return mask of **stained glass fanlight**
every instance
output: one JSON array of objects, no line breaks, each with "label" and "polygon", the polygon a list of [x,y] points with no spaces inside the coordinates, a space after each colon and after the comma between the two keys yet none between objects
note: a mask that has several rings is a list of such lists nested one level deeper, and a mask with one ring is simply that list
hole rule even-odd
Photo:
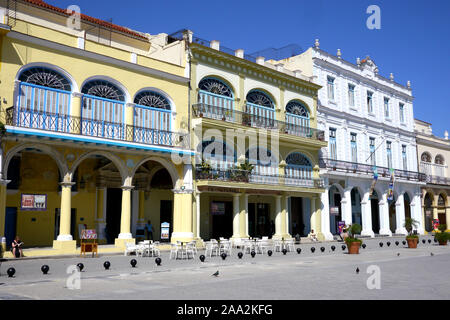
[{"label": "stained glass fanlight", "polygon": [[82,89],[82,93],[107,99],[119,101],[125,101],[125,97],[124,92],[115,85],[108,81],[104,80],[91,80],[84,85]]},{"label": "stained glass fanlight", "polygon": [[264,93],[260,91],[255,90],[248,93],[246,98],[247,102],[257,105],[269,108],[274,108],[274,106],[272,100]]},{"label": "stained glass fanlight", "polygon": [[297,101],[290,101],[286,106],[286,110],[288,113],[300,116],[307,118],[309,118],[309,114],[305,106],[299,102]]},{"label": "stained glass fanlight", "polygon": [[221,81],[213,78],[208,78],[201,80],[199,84],[199,89],[205,91],[219,95],[229,97],[233,97],[232,90],[225,84]]},{"label": "stained glass fanlight", "polygon": [[28,83],[46,87],[56,89],[67,91],[71,91],[71,85],[69,81],[63,76],[59,73],[51,69],[44,67],[33,67],[25,70],[20,74],[19,79],[20,81]]},{"label": "stained glass fanlight", "polygon": [[150,91],[144,91],[138,94],[137,94],[134,100],[134,103],[144,106],[168,110],[171,110],[171,106],[170,103],[167,98],[160,94],[156,92]]},{"label": "stained glass fanlight", "polygon": [[300,153],[296,152],[293,152],[295,153],[291,153],[286,159],[286,163],[289,165],[302,166],[312,167],[310,160],[307,157]]}]

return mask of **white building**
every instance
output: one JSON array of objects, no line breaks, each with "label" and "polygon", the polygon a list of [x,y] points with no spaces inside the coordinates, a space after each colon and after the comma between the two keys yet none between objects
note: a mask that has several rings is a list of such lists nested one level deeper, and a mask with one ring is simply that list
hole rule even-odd
[{"label": "white building", "polygon": [[[407,86],[396,83],[392,72],[389,79],[379,75],[377,64],[369,57],[356,60],[356,64],[343,60],[339,48],[336,56],[319,49],[319,43],[317,39],[315,45],[300,55],[283,60],[284,67],[290,70],[301,70],[303,75],[316,77],[315,81],[323,87],[319,90],[318,105],[318,128],[325,131],[328,147],[322,149],[321,176],[325,179],[326,193],[322,194],[322,232],[327,239],[333,239],[333,235],[337,233],[337,221],[343,221],[347,224],[358,223],[362,225],[362,235],[371,236],[378,235],[406,234],[404,223],[405,216],[420,221],[418,232],[422,234],[424,230],[421,208],[420,187],[424,185],[424,176],[418,173],[416,145],[414,131],[413,98],[409,80]],[[393,199],[388,201],[388,192],[391,172],[390,168],[394,169],[394,177]],[[377,168],[378,178],[371,196],[371,185],[374,180],[374,168]]]}]

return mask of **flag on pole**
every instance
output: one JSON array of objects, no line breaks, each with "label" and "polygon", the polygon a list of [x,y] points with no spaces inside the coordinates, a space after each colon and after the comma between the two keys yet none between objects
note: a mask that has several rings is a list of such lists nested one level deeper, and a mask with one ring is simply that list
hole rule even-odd
[{"label": "flag on pole", "polygon": [[373,180],[371,184],[369,195],[369,200],[371,199],[373,192],[375,186],[378,178],[377,167],[374,166],[373,169]]},{"label": "flag on pole", "polygon": [[390,170],[391,174],[389,185],[388,191],[388,195],[387,200],[392,201],[394,197],[393,191],[394,189],[394,184],[395,178],[394,173],[394,169],[391,168]]}]

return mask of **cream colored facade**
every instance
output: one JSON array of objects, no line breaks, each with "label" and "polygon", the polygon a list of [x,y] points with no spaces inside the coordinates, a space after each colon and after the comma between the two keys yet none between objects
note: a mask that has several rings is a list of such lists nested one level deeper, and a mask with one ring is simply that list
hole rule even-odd
[{"label": "cream colored facade", "polygon": [[450,204],[449,200],[450,192],[450,170],[448,166],[450,155],[450,141],[446,130],[444,138],[434,135],[432,131],[432,124],[416,119],[415,122],[415,129],[417,144],[419,171],[427,175],[427,184],[422,190],[422,206],[423,218],[425,222],[426,232],[433,231],[432,224],[432,219],[439,219],[440,223],[447,224],[447,230],[450,222]]}]

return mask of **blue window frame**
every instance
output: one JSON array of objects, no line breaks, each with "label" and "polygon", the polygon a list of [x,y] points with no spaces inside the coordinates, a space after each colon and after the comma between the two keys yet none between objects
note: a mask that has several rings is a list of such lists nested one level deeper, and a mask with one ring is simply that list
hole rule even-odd
[{"label": "blue window frame", "polygon": [[337,154],[336,135],[336,129],[334,128],[330,128],[329,131],[329,153],[330,159],[337,160]]},{"label": "blue window frame", "polygon": [[356,163],[358,162],[357,151],[357,134],[355,133],[351,133],[351,162]]},{"label": "blue window frame", "polygon": [[375,144],[375,138],[371,137],[369,138],[370,150],[370,162],[372,166],[375,166],[376,164]]},{"label": "blue window frame", "polygon": [[392,163],[392,143],[389,141],[386,142],[387,158],[387,167],[389,168],[393,168]]}]

